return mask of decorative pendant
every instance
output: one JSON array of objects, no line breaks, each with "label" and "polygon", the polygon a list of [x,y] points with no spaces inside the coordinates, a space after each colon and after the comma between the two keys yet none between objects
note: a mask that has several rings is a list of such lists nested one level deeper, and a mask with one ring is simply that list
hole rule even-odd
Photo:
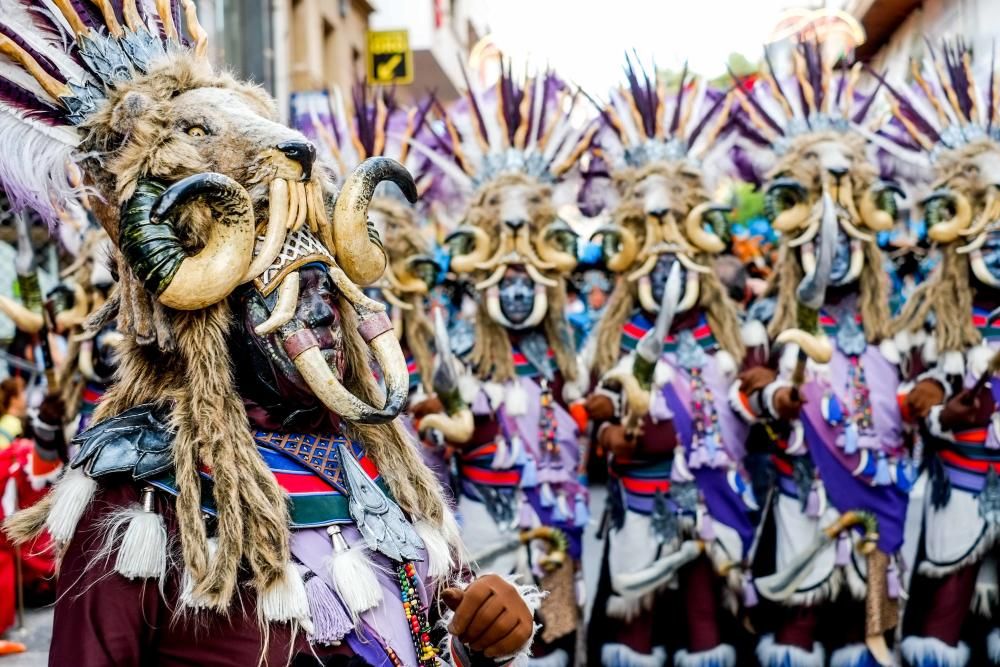
[{"label": "decorative pendant", "polygon": [[836,324],[837,328],[835,340],[838,348],[842,353],[848,356],[860,356],[868,346],[863,329],[856,320],[853,312],[846,309],[839,313]]},{"label": "decorative pendant", "polygon": [[707,361],[707,356],[702,348],[697,342],[693,333],[688,329],[680,331],[677,335],[676,357],[678,365],[687,370],[700,369],[704,367]]},{"label": "decorative pendant", "polygon": [[844,412],[843,407],[835,395],[831,392],[827,391],[821,400],[821,409],[822,415],[825,421],[832,426],[840,426],[844,421]]},{"label": "decorative pendant", "polygon": [[859,443],[859,433],[857,424],[852,421],[847,423],[844,429],[844,450],[846,454],[853,454],[857,452]]},{"label": "decorative pendant", "polygon": [[[421,602],[418,591],[418,585],[416,569],[411,562],[397,564],[397,577],[399,582],[401,594],[401,601],[415,651],[419,667],[434,667],[439,664],[437,658],[438,649],[434,647],[430,634],[431,630],[426,609]],[[394,652],[389,656],[394,665],[403,666]]]},{"label": "decorative pendant", "polygon": [[421,554],[424,544],[397,504],[393,501],[369,478],[348,447],[339,443],[340,458],[349,492],[349,511],[359,531],[370,549],[382,553],[394,561],[422,560]]}]

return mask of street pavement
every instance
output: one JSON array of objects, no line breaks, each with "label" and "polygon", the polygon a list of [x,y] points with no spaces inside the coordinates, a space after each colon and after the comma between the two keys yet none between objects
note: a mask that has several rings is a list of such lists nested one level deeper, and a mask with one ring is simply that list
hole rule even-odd
[{"label": "street pavement", "polygon": [[[48,648],[51,639],[53,607],[26,610],[23,628],[10,630],[4,638],[23,643],[28,647],[28,652],[0,657],[0,667],[43,667],[47,664]],[[584,540],[584,573],[588,596],[586,614],[588,619],[599,574],[601,546],[596,537],[596,532],[605,503],[606,491],[603,487],[596,487],[591,490],[591,522],[587,528]]]}]

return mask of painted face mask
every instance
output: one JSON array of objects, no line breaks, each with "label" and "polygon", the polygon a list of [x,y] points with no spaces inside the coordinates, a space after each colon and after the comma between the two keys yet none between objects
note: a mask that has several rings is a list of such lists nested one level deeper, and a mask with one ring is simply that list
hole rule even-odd
[{"label": "painted face mask", "polygon": [[503,314],[513,325],[522,325],[527,321],[534,307],[535,297],[535,287],[533,282],[525,273],[511,269],[501,281],[499,288],[500,307]]},{"label": "painted face mask", "polygon": [[838,228],[837,240],[837,244],[832,264],[830,278],[832,283],[836,285],[842,285],[846,280],[851,269],[852,250],[850,239],[842,228]]}]

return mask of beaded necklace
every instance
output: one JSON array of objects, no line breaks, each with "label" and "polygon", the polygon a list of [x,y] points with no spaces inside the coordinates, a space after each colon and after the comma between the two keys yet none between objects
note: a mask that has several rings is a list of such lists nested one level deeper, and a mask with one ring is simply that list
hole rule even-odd
[{"label": "beaded necklace", "polygon": [[[404,613],[413,643],[419,667],[435,667],[438,663],[437,656],[439,651],[432,643],[430,633],[430,626],[426,608],[421,602],[417,587],[417,570],[411,561],[396,565],[396,570],[401,592],[401,597]],[[395,667],[405,667],[402,661],[391,648],[386,648],[387,655]]]}]

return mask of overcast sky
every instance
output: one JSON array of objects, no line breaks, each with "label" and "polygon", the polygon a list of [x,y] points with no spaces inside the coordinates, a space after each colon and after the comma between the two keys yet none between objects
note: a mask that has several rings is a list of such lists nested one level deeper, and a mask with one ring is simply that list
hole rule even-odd
[{"label": "overcast sky", "polygon": [[635,48],[646,63],[653,57],[660,68],[679,69],[686,58],[693,70],[710,78],[722,74],[729,54],[735,51],[756,62],[762,46],[786,7],[819,4],[789,0],[490,0],[487,4],[488,20],[494,39],[503,51],[518,60],[530,57],[532,62],[549,63],[565,77],[600,95],[620,80],[625,51]]}]

